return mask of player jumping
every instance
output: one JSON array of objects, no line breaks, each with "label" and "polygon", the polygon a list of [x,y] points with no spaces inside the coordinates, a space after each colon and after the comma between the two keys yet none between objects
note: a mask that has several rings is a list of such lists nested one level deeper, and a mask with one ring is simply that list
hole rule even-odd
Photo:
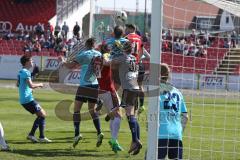
[{"label": "player jumping", "polygon": [[102,143],[102,142],[104,135],[101,130],[100,121],[98,113],[96,110],[96,106],[98,99],[98,92],[99,86],[97,78],[99,76],[97,75],[101,73],[100,67],[95,65],[97,60],[101,60],[101,54],[98,50],[94,50],[95,44],[95,40],[94,38],[90,38],[86,40],[85,44],[86,50],[76,55],[75,60],[71,62],[67,62],[63,61],[63,65],[64,65],[68,68],[75,68],[80,65],[81,65],[80,76],[80,85],[78,88],[75,99],[74,110],[73,118],[75,131],[75,136],[73,145],[74,149],[76,146],[82,138],[82,136],[80,133],[80,128],[81,116],[80,112],[83,104],[84,103],[88,102],[88,109],[93,120],[94,125],[97,131],[97,141],[96,146],[99,147]]},{"label": "player jumping", "polygon": [[113,151],[116,153],[123,150],[123,149],[119,144],[117,140],[120,127],[121,119],[121,115],[119,107],[119,102],[117,93],[114,87],[114,84],[112,80],[110,64],[110,55],[109,50],[106,44],[102,44],[100,47],[100,51],[103,55],[103,67],[101,73],[101,78],[97,80],[99,80],[100,92],[99,97],[103,102],[103,103],[106,108],[108,113],[112,112],[111,113],[111,115],[107,115],[105,119],[106,121],[110,120],[111,139],[109,143]]},{"label": "player jumping", "polygon": [[136,117],[136,111],[135,109],[139,92],[139,86],[137,81],[138,73],[138,67],[136,62],[136,58],[131,54],[132,47],[131,46],[131,42],[128,41],[123,44],[123,48],[122,49],[123,53],[122,54],[114,55],[112,59],[111,66],[113,68],[118,68],[119,70],[119,77],[123,91],[122,96],[121,106],[125,109],[127,118],[128,118],[129,127],[131,131],[132,137],[132,142],[129,150],[128,153],[132,153],[132,155],[135,155],[139,153],[141,148],[142,148],[142,145],[140,141],[140,129],[139,124]]}]

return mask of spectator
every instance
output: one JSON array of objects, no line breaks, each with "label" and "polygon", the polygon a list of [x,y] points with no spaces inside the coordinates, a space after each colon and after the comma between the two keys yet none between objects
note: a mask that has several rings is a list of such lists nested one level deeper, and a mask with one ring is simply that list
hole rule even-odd
[{"label": "spectator", "polygon": [[25,34],[24,41],[30,40],[31,38],[30,33],[28,32]]},{"label": "spectator", "polygon": [[235,31],[232,31],[231,38],[231,46],[234,48],[236,48],[237,39],[237,35]]},{"label": "spectator", "polygon": [[192,29],[192,33],[190,35],[191,41],[192,39],[195,43],[196,39],[196,30],[194,29]]},{"label": "spectator", "polygon": [[35,63],[33,69],[33,70],[31,74],[31,77],[33,81],[39,73],[39,68]]},{"label": "spectator", "polygon": [[67,24],[66,23],[65,21],[64,24],[62,27],[62,31],[64,31],[64,34],[61,36],[65,36],[63,38],[67,39],[67,35],[69,31],[69,28]]},{"label": "spectator", "polygon": [[39,23],[38,23],[35,29],[35,33],[39,36],[43,34],[44,34],[44,30],[43,26]]},{"label": "spectator", "polygon": [[223,47],[226,48],[230,48],[231,44],[231,40],[227,38],[224,38],[224,43]]},{"label": "spectator", "polygon": [[32,52],[34,47],[31,41],[28,41],[24,46],[23,50],[25,51],[23,52]]},{"label": "spectator", "polygon": [[202,46],[204,45],[202,45],[198,47],[198,50],[196,54],[197,57],[206,57],[207,53],[206,49]]},{"label": "spectator", "polygon": [[35,38],[32,38],[33,43],[36,43],[34,42],[38,41],[38,35],[37,34],[33,37]]},{"label": "spectator", "polygon": [[61,52],[64,46],[64,44],[61,34],[60,37],[59,35],[57,39],[56,37],[54,48],[56,52]]},{"label": "spectator", "polygon": [[79,27],[78,23],[77,21],[73,29],[73,31],[74,36],[76,36],[78,40],[80,37],[80,33],[79,35],[80,29],[80,25]]},{"label": "spectator", "polygon": [[21,30],[21,33],[17,36],[17,40],[22,41],[24,40],[25,35],[23,30]]},{"label": "spectator", "polygon": [[59,32],[61,31],[61,27],[59,25],[57,21],[54,31],[54,36],[57,37],[58,37]]},{"label": "spectator", "polygon": [[196,54],[198,51],[197,46],[196,48],[196,44],[195,46],[193,43],[191,43],[189,48],[188,51],[188,55],[192,56],[196,56]]},{"label": "spectator", "polygon": [[40,39],[39,40],[39,44],[40,42],[41,46],[45,46],[44,45],[46,41],[44,35],[41,35]]},{"label": "spectator", "polygon": [[39,42],[40,41],[36,41],[34,44],[34,46],[33,51],[40,52],[41,52],[41,46]]},{"label": "spectator", "polygon": [[168,32],[166,34],[166,39],[170,41],[172,40],[172,34],[171,29],[168,29]]},{"label": "spectator", "polygon": [[178,53],[181,52],[181,45],[179,41],[179,39],[177,39],[176,42],[173,43],[174,47],[173,46],[173,51]]},{"label": "spectator", "polygon": [[4,37],[5,40],[9,40],[14,38],[14,35],[11,31],[11,30],[7,32]]},{"label": "spectator", "polygon": [[47,37],[48,37],[52,36],[53,30],[53,26],[49,23],[48,22],[46,29],[46,33]]}]

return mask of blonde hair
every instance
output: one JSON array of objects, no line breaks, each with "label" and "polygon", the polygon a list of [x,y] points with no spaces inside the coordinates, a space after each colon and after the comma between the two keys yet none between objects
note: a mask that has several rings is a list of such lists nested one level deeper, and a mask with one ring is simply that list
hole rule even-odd
[{"label": "blonde hair", "polygon": [[161,79],[162,82],[165,82],[169,79],[170,69],[168,65],[169,64],[163,63],[160,64]]}]

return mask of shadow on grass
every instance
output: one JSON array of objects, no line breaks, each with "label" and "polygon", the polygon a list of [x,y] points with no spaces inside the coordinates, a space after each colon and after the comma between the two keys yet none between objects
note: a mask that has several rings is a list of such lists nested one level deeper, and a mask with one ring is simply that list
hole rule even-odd
[{"label": "shadow on grass", "polygon": [[18,154],[26,156],[35,157],[55,157],[68,156],[85,157],[99,157],[114,156],[114,154],[103,154],[100,152],[101,154],[97,154],[99,153],[99,151],[95,150],[85,150],[87,149],[80,151],[81,150],[65,149],[44,149],[46,150],[40,149],[33,150],[17,149],[19,150],[15,150],[11,153]]}]

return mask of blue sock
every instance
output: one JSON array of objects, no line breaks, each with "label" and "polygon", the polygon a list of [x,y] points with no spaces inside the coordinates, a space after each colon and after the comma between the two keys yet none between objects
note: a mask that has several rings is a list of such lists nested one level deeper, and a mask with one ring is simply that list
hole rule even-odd
[{"label": "blue sock", "polygon": [[137,137],[139,141],[140,139],[140,127],[138,122],[136,120],[137,130]]},{"label": "blue sock", "polygon": [[99,118],[98,114],[94,112],[95,113],[91,113],[91,116],[93,120],[94,125],[97,131],[97,134],[100,134],[101,132],[101,127]]},{"label": "blue sock", "polygon": [[80,120],[81,122],[80,112],[74,112],[73,117],[74,125],[75,137],[78,136],[79,136],[80,132]]},{"label": "blue sock", "polygon": [[31,130],[29,134],[29,135],[34,136],[36,131],[39,126],[39,118],[37,117],[34,122]]},{"label": "blue sock", "polygon": [[99,118],[97,118],[93,120],[94,125],[97,131],[98,136],[101,132],[100,122]]},{"label": "blue sock", "polygon": [[135,118],[132,114],[131,116],[128,116],[128,121],[132,136],[132,141],[135,142],[136,142],[138,138],[137,137],[137,125],[136,121],[137,123],[136,116]]},{"label": "blue sock", "polygon": [[39,117],[39,130],[40,134],[39,138],[43,138],[46,136],[44,136],[45,122],[45,117]]}]

